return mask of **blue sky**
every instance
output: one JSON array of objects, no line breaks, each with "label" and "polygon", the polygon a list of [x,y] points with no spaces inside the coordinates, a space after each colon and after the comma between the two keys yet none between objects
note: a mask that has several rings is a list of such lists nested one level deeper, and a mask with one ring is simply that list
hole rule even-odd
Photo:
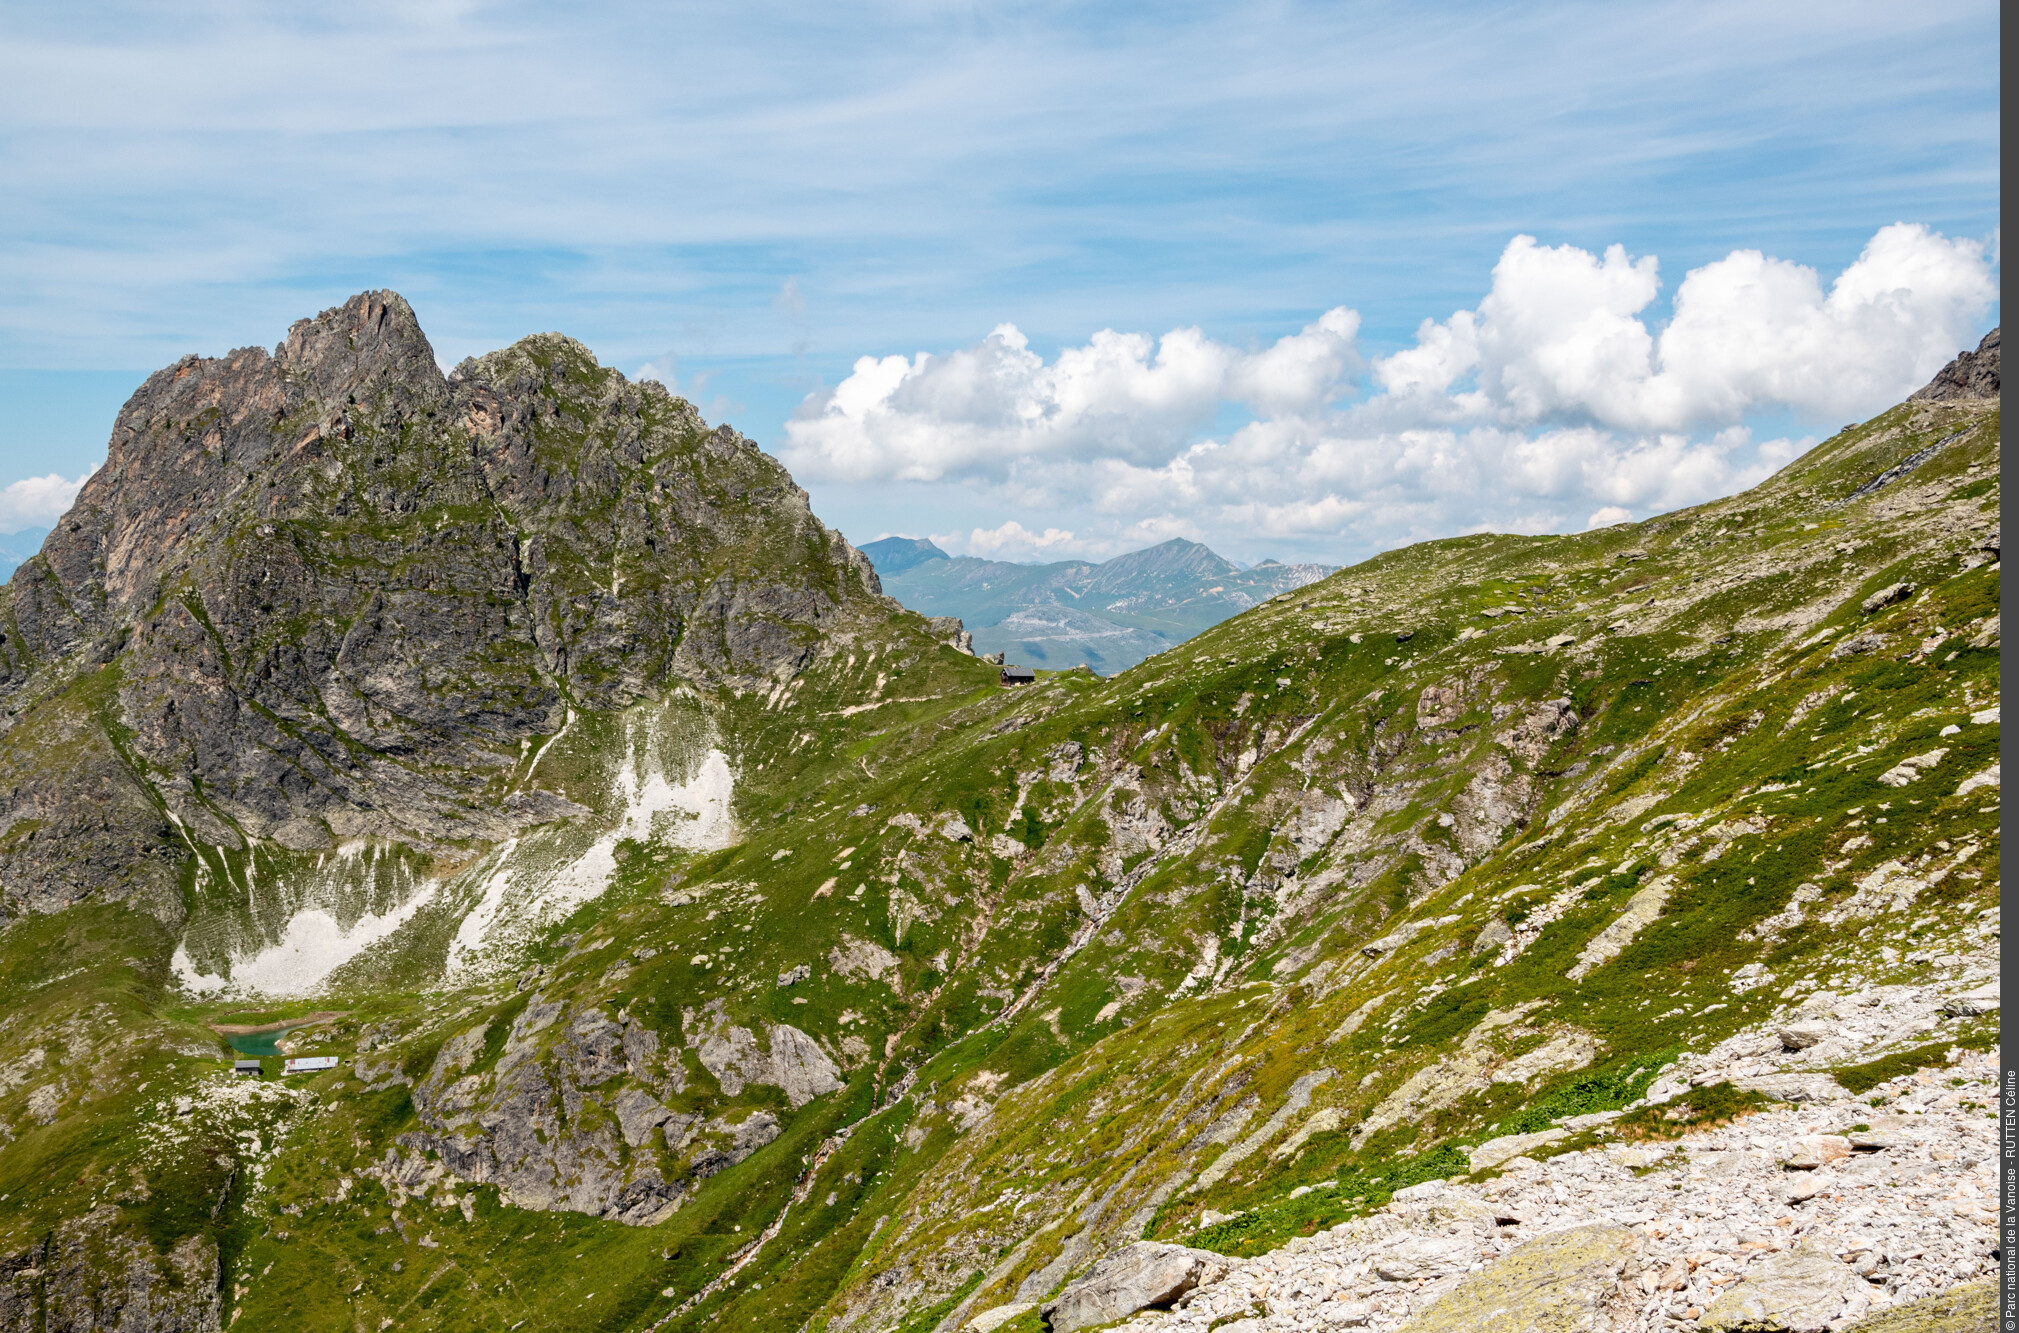
[{"label": "blue sky", "polygon": [[[1196,535],[1238,557],[1345,559],[1442,530],[1581,528],[1599,512],[1643,513],[1746,482],[1812,436],[1880,403],[1943,343],[1980,333],[1998,314],[1979,279],[1998,265],[1998,10],[1991,3],[1874,5],[864,5],[186,5],[0,5],[0,156],[10,185],[0,213],[0,484],[91,466],[125,390],[177,355],[276,342],[289,322],[370,286],[405,292],[445,361],[560,328],[630,374],[647,367],[793,464],[821,514],[859,541],[902,530],[1009,557],[1103,553],[1163,535]],[[1789,402],[1702,390],[1679,415],[1559,393],[1531,412],[1502,399],[1408,414],[1381,408],[1383,359],[1415,347],[1420,323],[1484,308],[1515,239],[1659,262],[1659,291],[1627,314],[1659,339],[1685,274],[1750,250],[1815,271],[1823,293],[1892,223],[1924,229],[1895,274],[1934,254],[1959,275],[1868,350],[1869,391],[1835,380]],[[831,395],[863,357],[985,355],[1005,323],[1022,339],[1015,402],[1054,413],[1058,359],[1109,329],[1150,339],[1197,327],[1230,369],[1180,411],[1033,442],[920,400],[936,381],[917,362],[874,411],[846,422]],[[1355,317],[1326,382],[1295,402],[1242,400],[1236,364],[1342,308]],[[1382,462],[1433,427],[1468,449],[1469,501]],[[1196,480],[1238,453],[1244,470],[1284,460],[1274,491],[1215,506]],[[918,460],[964,430],[992,451],[1036,450],[1013,469]],[[1504,338],[1466,367],[1446,398],[1524,361]],[[1510,500],[1494,461],[1524,448],[1552,459]],[[1679,352],[1665,343],[1636,375],[1652,385]],[[1318,454],[1358,463],[1298,470]]]}]

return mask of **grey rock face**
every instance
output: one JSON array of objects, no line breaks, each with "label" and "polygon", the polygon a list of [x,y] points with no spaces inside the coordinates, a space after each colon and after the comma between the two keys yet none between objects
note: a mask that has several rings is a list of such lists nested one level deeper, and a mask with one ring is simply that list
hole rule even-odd
[{"label": "grey rock face", "polygon": [[1701,1329],[1735,1333],[1740,1330],[1775,1329],[1790,1333],[1821,1333],[1863,1313],[1868,1305],[1867,1285],[1857,1273],[1828,1253],[1801,1250],[1771,1257],[1752,1275],[1713,1302],[1699,1323]]},{"label": "grey rock face", "polygon": [[1067,1286],[1058,1297],[1042,1306],[1042,1314],[1055,1333],[1067,1333],[1116,1321],[1145,1309],[1168,1306],[1191,1289],[1219,1280],[1237,1262],[1209,1251],[1153,1242],[1137,1242],[1100,1260],[1085,1276]]},{"label": "grey rock face", "polygon": [[[483,1062],[488,1027],[471,1028],[444,1043],[428,1075],[413,1090],[414,1109],[424,1128],[397,1141],[412,1157],[396,1156],[381,1172],[386,1182],[416,1193],[426,1190],[423,1160],[433,1150],[449,1174],[472,1183],[494,1183],[512,1204],[530,1209],[579,1211],[635,1225],[651,1225],[671,1215],[686,1192],[675,1158],[652,1143],[662,1125],[678,1140],[693,1118],[678,1116],[627,1076],[658,1081],[658,1035],[587,1008],[567,1018],[561,1003],[544,1001],[537,991],[509,1031],[491,1069],[465,1073]],[[669,1150],[685,1146],[683,1142],[662,1141]]]},{"label": "grey rock face", "polygon": [[729,1022],[720,1001],[714,1001],[702,1012],[683,1015],[683,1025],[695,1038],[699,1062],[716,1080],[725,1096],[737,1097],[751,1084],[774,1086],[783,1090],[794,1109],[841,1086],[838,1069],[809,1035],[789,1025],[769,1024],[765,1044],[760,1045],[753,1030]]},{"label": "grey rock face", "polygon": [[1946,401],[1996,399],[2000,396],[2001,328],[1993,328],[1982,340],[1974,352],[1964,351],[1940,371],[1926,387],[1911,396],[1914,401]]},{"label": "grey rock face", "polygon": [[[596,1007],[571,1010],[535,991],[499,1044],[486,1024],[457,1034],[442,1045],[428,1074],[413,1089],[413,1106],[423,1129],[398,1137],[399,1151],[375,1172],[390,1188],[425,1195],[438,1172],[472,1183],[497,1185],[507,1203],[530,1209],[581,1212],[634,1225],[654,1225],[674,1213],[696,1183],[742,1162],[781,1134],[779,1117],[765,1110],[682,1111],[666,1105],[688,1086],[679,1048],[629,1016],[614,1019]],[[753,1084],[779,1087],[793,1108],[841,1087],[837,1069],[808,1035],[787,1025],[768,1025],[763,1045],[751,1029],[731,1024],[718,1003],[684,1019],[700,1061],[731,1099]]]},{"label": "grey rock face", "polygon": [[90,1333],[102,1329],[144,1329],[151,1333],[213,1333],[221,1327],[220,1277],[216,1244],[205,1237],[190,1235],[159,1257],[145,1241],[120,1231],[120,1209],[107,1205],[62,1223],[52,1235],[24,1253],[0,1258],[0,1329],[60,1333]]},{"label": "grey rock face", "polygon": [[0,593],[0,839],[11,869],[0,895],[0,922],[95,896],[134,900],[172,921],[180,912],[174,877],[193,840],[235,848],[258,838],[303,851],[370,834],[422,845],[501,838],[521,826],[578,813],[548,792],[501,804],[485,785],[514,762],[522,741],[558,730],[566,707],[617,708],[677,682],[767,684],[803,666],[821,632],[863,614],[890,615],[869,562],[811,516],[806,496],[772,458],[653,383],[631,383],[561,335],[540,335],[442,374],[408,304],[394,292],[371,292],[293,326],[278,348],[183,360],[149,378],[120,411],[102,467],[61,522]]}]

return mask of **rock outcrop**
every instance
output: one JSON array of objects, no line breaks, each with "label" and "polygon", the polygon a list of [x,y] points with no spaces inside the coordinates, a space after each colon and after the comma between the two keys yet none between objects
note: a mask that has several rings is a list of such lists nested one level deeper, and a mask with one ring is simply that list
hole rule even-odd
[{"label": "rock outcrop", "polygon": [[442,373],[408,303],[382,290],[296,323],[278,347],[184,360],[151,376],[119,412],[106,459],[41,548],[0,593],[0,842],[8,861],[0,921],[95,898],[133,898],[173,920],[177,869],[199,843],[232,850],[263,840],[305,851],[368,835],[427,845],[496,838],[570,813],[567,803],[535,789],[506,802],[495,786],[530,739],[560,730],[569,707],[616,708],[681,681],[771,686],[801,668],[820,634],[864,613],[890,614],[870,563],[811,515],[806,497],[774,459],[650,381],[631,383],[561,335],[541,335]]},{"label": "rock outcrop", "polygon": [[1776,1329],[1791,1333],[1825,1333],[1864,1313],[1869,1303],[1869,1287],[1856,1272],[1824,1249],[1810,1248],[1771,1256],[1747,1277],[1714,1300],[1697,1325],[1708,1333],[1747,1333],[1760,1329]]},{"label": "rock outcrop", "polygon": [[1997,400],[2000,396],[2001,328],[1995,328],[1986,334],[1975,351],[1962,352],[1938,373],[1930,383],[1911,397],[1918,401],[1949,402],[1972,400]]},{"label": "rock outcrop", "polygon": [[217,1246],[209,1239],[191,1234],[160,1255],[143,1239],[122,1233],[117,1208],[106,1205],[64,1222],[55,1233],[29,1251],[0,1260],[0,1330],[12,1333],[89,1333],[101,1329],[142,1330],[146,1333],[217,1333],[221,1325],[222,1283]]},{"label": "rock outcrop", "polygon": [[1110,1323],[1148,1309],[1167,1307],[1194,1288],[1217,1281],[1237,1262],[1209,1251],[1153,1242],[1138,1242],[1099,1260],[1085,1276],[1067,1285],[1059,1295],[1040,1308],[1053,1333],[1066,1333]]},{"label": "rock outcrop", "polygon": [[[780,1135],[780,1119],[767,1109],[744,1106],[708,1113],[712,1103],[678,1096],[689,1087],[681,1048],[630,1017],[614,1019],[596,1008],[574,1010],[535,991],[494,1051],[488,1025],[469,1029],[444,1043],[429,1073],[413,1089],[412,1102],[423,1129],[402,1134],[373,1172],[396,1196],[425,1196],[454,1181],[498,1186],[501,1199],[519,1208],[580,1212],[642,1227],[671,1217],[697,1184],[745,1160]],[[690,1015],[698,1061],[718,1082],[723,1096],[734,1100],[751,1083],[778,1087],[794,1109],[841,1086],[832,1063],[807,1034],[784,1024],[769,1028],[769,1051],[759,1047],[751,1030],[727,1023],[718,1002],[705,1016]],[[699,1110],[672,1110],[665,1101],[701,1106]]]},{"label": "rock outcrop", "polygon": [[1404,1324],[1405,1333],[1606,1333],[1635,1326],[1631,1309],[1618,1297],[1617,1280],[1635,1256],[1634,1234],[1615,1224],[1595,1222],[1553,1232],[1519,1246],[1489,1268],[1469,1275],[1425,1313]]}]

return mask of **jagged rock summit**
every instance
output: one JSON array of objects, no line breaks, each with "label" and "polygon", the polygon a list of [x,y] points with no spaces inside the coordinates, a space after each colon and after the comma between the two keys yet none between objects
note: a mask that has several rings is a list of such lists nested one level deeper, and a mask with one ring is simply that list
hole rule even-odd
[{"label": "jagged rock summit", "polygon": [[2001,328],[1993,328],[1983,338],[1976,350],[1963,352],[1942,369],[1929,384],[1912,396],[1915,401],[1948,402],[1970,400],[1994,400],[1999,398],[2001,390]]},{"label": "jagged rock summit", "polygon": [[306,852],[365,836],[428,844],[496,840],[574,809],[552,793],[504,784],[531,739],[560,731],[571,709],[617,709],[681,682],[767,687],[805,662],[823,630],[889,611],[869,562],[818,521],[782,467],[729,427],[709,428],[691,406],[652,382],[631,383],[568,338],[542,334],[442,373],[407,301],[380,290],[296,323],[277,347],[186,359],[149,377],[118,415],[106,459],[43,546],[0,593],[0,836],[10,867],[0,886],[0,920],[98,897],[141,897],[168,920],[178,915],[174,870],[194,840],[231,849],[266,839]]}]

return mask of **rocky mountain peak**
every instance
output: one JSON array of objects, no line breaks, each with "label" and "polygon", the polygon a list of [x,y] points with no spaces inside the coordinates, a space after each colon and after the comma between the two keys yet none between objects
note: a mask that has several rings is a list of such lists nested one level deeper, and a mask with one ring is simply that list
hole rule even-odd
[{"label": "rocky mountain peak", "polygon": [[433,351],[409,303],[396,291],[381,290],[362,293],[309,319],[297,320],[273,353],[291,379],[307,388],[311,395],[325,400],[355,394],[360,387],[395,384],[425,394],[438,394],[446,387]]},{"label": "rocky mountain peak", "polygon": [[1916,401],[1996,400],[2000,395],[2001,328],[1994,328],[1984,336],[1976,350],[1962,352],[1940,371],[1929,384],[1911,397]]},{"label": "rocky mountain peak", "polygon": [[[549,802],[502,806],[482,790],[532,738],[559,730],[571,708],[619,708],[680,683],[771,683],[801,668],[824,632],[863,616],[890,616],[867,560],[818,522],[784,468],[730,428],[713,428],[660,385],[633,383],[560,334],[539,335],[443,374],[408,302],[377,290],[294,324],[277,348],[186,358],[148,378],[119,413],[102,467],[35,556],[18,567],[0,602],[0,732],[15,748],[14,773],[33,775],[0,804],[0,829],[24,817],[71,830],[70,844],[41,838],[16,861],[0,910],[61,905],[141,879],[171,915],[168,885],[184,828],[224,847],[270,837],[303,849],[354,836],[489,840],[551,813]],[[89,688],[103,697],[85,726],[57,702]],[[117,796],[95,804],[79,798],[80,783]]]}]

